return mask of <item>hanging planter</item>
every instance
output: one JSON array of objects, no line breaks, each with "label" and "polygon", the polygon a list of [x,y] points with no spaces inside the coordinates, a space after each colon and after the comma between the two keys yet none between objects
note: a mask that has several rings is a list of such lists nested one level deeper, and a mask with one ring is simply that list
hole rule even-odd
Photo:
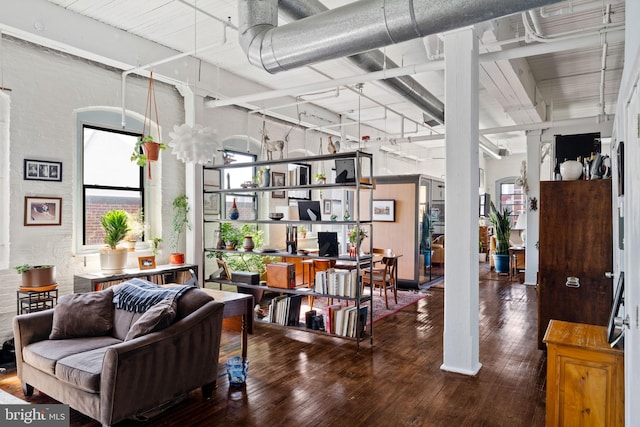
[{"label": "hanging planter", "polygon": [[136,143],[132,154],[130,160],[135,161],[138,166],[142,167],[147,166],[148,170],[148,178],[152,179],[150,163],[158,160],[160,150],[166,150],[166,145],[161,142],[155,140],[151,133],[152,124],[151,117],[153,110],[155,110],[156,124],[159,138],[159,125],[158,112],[153,81],[153,72],[150,72],[149,85],[145,114],[143,125],[143,134]]}]

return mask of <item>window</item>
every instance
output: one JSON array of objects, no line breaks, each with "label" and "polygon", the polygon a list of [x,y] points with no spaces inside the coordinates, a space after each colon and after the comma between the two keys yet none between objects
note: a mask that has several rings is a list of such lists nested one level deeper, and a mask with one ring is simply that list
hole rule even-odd
[{"label": "window", "polygon": [[[225,210],[228,218],[228,213],[235,199],[240,214],[239,219],[255,219],[256,213],[256,197],[244,193],[239,195],[230,194],[226,194],[225,199]],[[252,182],[255,175],[255,167],[244,167],[240,168],[233,168],[225,170],[227,175],[224,179],[227,184],[227,188],[240,188],[243,183]],[[248,163],[256,161],[257,156],[249,154],[225,150],[225,153],[231,155],[235,162],[242,163]]]},{"label": "window", "polygon": [[131,153],[140,134],[108,129],[87,125],[83,125],[82,131],[83,147],[83,179],[82,188],[83,230],[82,245],[87,246],[103,244],[104,232],[100,223],[101,216],[107,211],[115,209],[122,209],[132,214],[141,215],[144,204],[143,177],[143,169],[129,160]]},{"label": "window", "polygon": [[[140,119],[127,115],[124,128],[122,122],[122,110],[106,107],[91,107],[76,112],[76,166],[74,188],[74,248],[76,254],[92,254],[104,245],[100,219],[103,213],[112,209],[122,209],[132,213],[144,213],[146,224],[153,224],[152,214],[158,210],[150,201],[161,200],[156,194],[156,190],[148,185],[144,178],[143,169],[129,160],[138,136],[142,134],[143,123]],[[149,230],[147,239],[151,237],[154,230]],[[155,232],[160,234],[161,226]]]},{"label": "window", "polygon": [[525,209],[525,196],[522,187],[519,185],[515,184],[515,177],[508,177],[510,178],[505,178],[496,182],[499,200],[499,207],[497,206],[500,210],[508,209],[512,212],[510,216],[512,225],[514,225],[517,218]]}]

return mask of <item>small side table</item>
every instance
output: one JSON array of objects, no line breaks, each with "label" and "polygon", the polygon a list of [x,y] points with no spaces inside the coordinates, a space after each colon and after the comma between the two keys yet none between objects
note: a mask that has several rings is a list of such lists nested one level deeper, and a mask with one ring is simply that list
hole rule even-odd
[{"label": "small side table", "polygon": [[49,285],[51,286],[39,287],[20,287],[17,291],[17,313],[20,314],[35,312],[52,308],[57,304],[58,294],[57,285]]}]

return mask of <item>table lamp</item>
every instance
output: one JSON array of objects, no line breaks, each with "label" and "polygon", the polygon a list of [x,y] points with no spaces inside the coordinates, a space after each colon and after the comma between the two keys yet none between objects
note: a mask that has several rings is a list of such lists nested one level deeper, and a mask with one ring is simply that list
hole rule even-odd
[{"label": "table lamp", "polygon": [[518,217],[518,218],[514,227],[513,226],[513,230],[520,230],[520,237],[524,245],[526,242],[526,213],[524,210]]}]

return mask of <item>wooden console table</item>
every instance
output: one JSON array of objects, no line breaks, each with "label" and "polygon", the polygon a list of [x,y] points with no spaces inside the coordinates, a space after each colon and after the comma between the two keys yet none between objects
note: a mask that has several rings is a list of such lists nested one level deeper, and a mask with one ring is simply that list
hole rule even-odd
[{"label": "wooden console table", "polygon": [[[180,273],[187,273],[192,269],[196,277],[198,276],[198,266],[194,264],[170,265],[159,265],[157,268],[141,270],[137,268],[129,269],[125,269],[123,273],[111,274],[105,274],[100,272],[78,275],[74,275],[74,293],[79,293],[90,292],[106,288],[114,284],[122,282],[132,278],[141,278],[158,284],[173,283],[181,283],[186,280],[179,280]],[[189,274],[187,277],[192,278]]]},{"label": "wooden console table", "polygon": [[203,291],[213,297],[215,301],[224,303],[223,318],[228,318],[240,315],[242,318],[242,325],[241,330],[242,338],[241,345],[242,357],[246,359],[247,355],[248,333],[253,333],[253,311],[254,299],[251,294],[243,294],[218,290],[203,288]]},{"label": "wooden console table", "polygon": [[548,349],[547,374],[546,426],[599,426],[624,427],[624,350],[617,347],[611,348],[607,340],[607,327],[555,320],[551,320],[545,334],[544,339]]}]

